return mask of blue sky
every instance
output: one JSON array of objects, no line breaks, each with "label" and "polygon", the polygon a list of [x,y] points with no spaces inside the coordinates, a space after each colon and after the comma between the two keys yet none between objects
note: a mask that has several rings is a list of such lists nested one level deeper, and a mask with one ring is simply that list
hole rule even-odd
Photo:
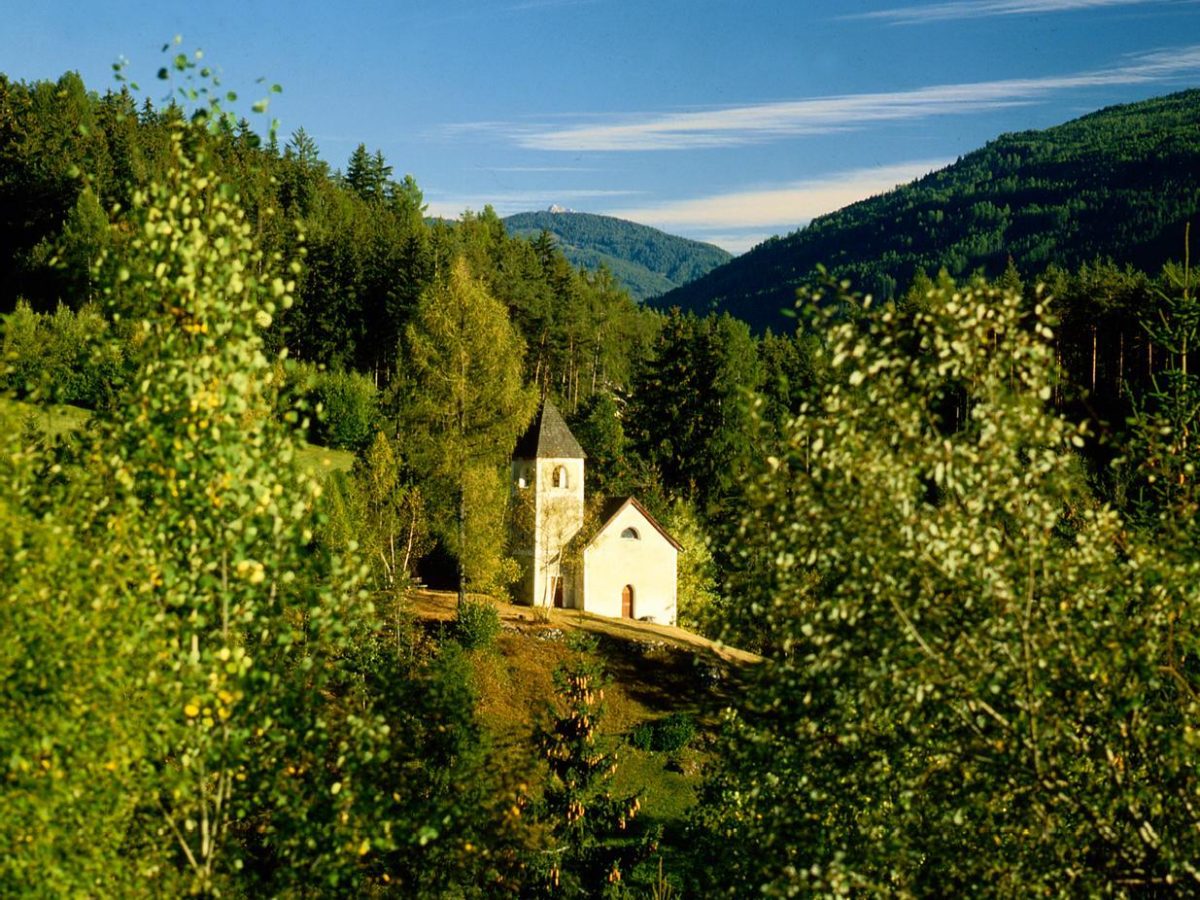
[{"label": "blue sky", "polygon": [[1101,107],[1200,85],[1200,0],[489,0],[348,0],[344,3],[261,0],[104,0],[42,0],[9,4],[0,33],[0,71],[20,81],[54,77],[74,68],[94,90],[112,84],[111,63],[124,56],[131,77],[154,99],[164,92],[154,73],[163,62],[160,47],[179,33],[185,49],[200,49],[247,105],[260,94],[259,76],[284,86],[270,106],[284,136],[304,125],[332,167],[341,169],[358,142],[383,152],[397,173],[413,173],[433,213],[450,216],[491,203],[501,215],[557,205],[629,218],[740,252],[772,234],[786,234],[818,215],[941,167],[1003,132],[1046,127]]}]

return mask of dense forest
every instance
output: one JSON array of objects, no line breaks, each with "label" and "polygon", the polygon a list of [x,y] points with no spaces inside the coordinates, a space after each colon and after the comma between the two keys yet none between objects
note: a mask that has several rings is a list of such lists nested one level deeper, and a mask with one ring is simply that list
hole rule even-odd
[{"label": "dense forest", "polygon": [[796,288],[809,282],[818,263],[863,290],[888,299],[902,292],[918,273],[933,275],[943,269],[957,279],[978,272],[998,278],[1011,258],[1023,273],[1039,272],[1051,263],[1071,269],[1101,257],[1151,272],[1182,253],[1183,227],[1200,208],[1200,90],[1192,90],[1142,102],[1108,108],[1050,129],[1004,135],[946,168],[912,183],[813,220],[808,226],[785,237],[773,238],[715,271],[654,301],[662,310],[675,306],[701,313],[715,309],[729,312],[759,328],[781,325],[780,311],[790,309]]},{"label": "dense forest", "polygon": [[545,230],[555,237],[562,252],[573,265],[593,271],[605,266],[634,299],[643,300],[669,291],[703,275],[732,258],[729,253],[713,245],[669,235],[650,227],[611,217],[568,211],[545,211],[514,214],[503,219],[512,234],[535,237]]},{"label": "dense forest", "polygon": [[[759,333],[733,315],[644,310],[606,273],[574,269],[547,233],[512,237],[491,210],[427,224],[418,184],[362,145],[334,172],[301,130],[281,144],[240,121],[197,57],[176,53],[161,74],[180,89],[178,105],[136,103],[132,89],[90,94],[74,74],[53,83],[0,82],[0,180],[4,319],[0,459],[0,894],[525,896],[1140,895],[1194,890],[1200,882],[1195,727],[1200,701],[1196,523],[1197,293],[1189,259],[1145,271],[1104,260],[1005,262],[992,280],[920,271],[889,301],[872,301],[832,278],[803,297],[791,329]],[[542,395],[555,398],[588,455],[589,492],[638,495],[680,540],[680,623],[762,655],[728,691],[688,808],[674,819],[656,818],[645,783],[619,789],[613,779],[631,745],[656,753],[692,740],[695,724],[680,716],[617,734],[605,726],[605,659],[593,642],[564,638],[546,707],[517,746],[503,746],[482,717],[481,685],[495,684],[500,599],[514,580],[508,458]],[[428,630],[416,622],[411,589],[424,561],[441,557],[460,588],[454,618]],[[350,471],[320,476],[297,462],[303,437],[355,451]],[[89,409],[86,427],[53,437],[22,411],[69,403]]]},{"label": "dense forest", "polygon": [[[544,388],[553,385],[573,405],[609,378],[621,383],[644,341],[645,318],[607,273],[585,274],[571,268],[549,238],[539,241],[509,239],[499,218],[489,208],[458,223],[424,224],[422,194],[411,176],[397,180],[383,156],[360,145],[341,172],[332,172],[302,128],[283,145],[264,146],[245,119],[223,122],[211,137],[214,165],[236,185],[264,253],[304,254],[294,307],[277,318],[269,339],[276,348],[286,345],[295,358],[331,368],[364,371],[383,389],[395,374],[399,337],[422,292],[457,253],[468,256],[530,340],[533,380]],[[177,109],[137,106],[128,89],[91,95],[76,75],[70,73],[55,83],[20,84],[0,80],[0,309],[12,310],[20,297],[35,311],[53,311],[60,302],[75,310],[96,299],[87,264],[110,240],[104,226],[108,209],[129,207],[134,187],[161,175]],[[90,173],[86,185],[76,176],[79,170]]]}]

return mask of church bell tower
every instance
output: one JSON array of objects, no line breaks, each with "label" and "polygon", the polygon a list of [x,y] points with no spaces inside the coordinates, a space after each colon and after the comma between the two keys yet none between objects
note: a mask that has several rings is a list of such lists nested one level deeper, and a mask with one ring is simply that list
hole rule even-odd
[{"label": "church bell tower", "polygon": [[516,555],[524,571],[518,602],[541,607],[574,607],[578,588],[576,568],[567,557],[566,548],[582,528],[584,515],[584,473],[585,453],[550,400],[546,399],[527,431],[518,442],[512,459],[512,485],[517,531]]}]

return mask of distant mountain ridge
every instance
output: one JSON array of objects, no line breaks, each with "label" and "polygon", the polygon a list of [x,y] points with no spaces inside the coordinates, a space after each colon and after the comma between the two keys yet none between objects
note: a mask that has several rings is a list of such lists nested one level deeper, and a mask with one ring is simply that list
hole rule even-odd
[{"label": "distant mountain ridge", "polygon": [[673,290],[703,275],[733,258],[730,253],[716,246],[667,234],[651,227],[612,217],[572,211],[556,205],[545,211],[520,213],[504,218],[509,234],[536,237],[544,230],[553,235],[563,253],[572,264],[594,270],[604,265],[635,299],[642,300]]},{"label": "distant mountain ridge", "polygon": [[1002,273],[1010,257],[1024,275],[1038,274],[1050,263],[1071,268],[1100,256],[1153,272],[1167,260],[1182,258],[1185,225],[1200,213],[1200,91],[1195,89],[1141,102],[1110,107],[1045,130],[1005,134],[950,166],[911,183],[813,220],[808,226],[785,237],[775,237],[697,280],[653,299],[651,305],[666,309],[675,306],[700,313],[712,310],[728,311],[760,329],[785,324],[779,310],[792,308],[797,287],[810,282],[816,265],[824,264],[835,277],[850,279],[855,289],[887,297],[905,290],[918,269],[934,276],[943,266],[956,278],[980,269],[992,277]]}]

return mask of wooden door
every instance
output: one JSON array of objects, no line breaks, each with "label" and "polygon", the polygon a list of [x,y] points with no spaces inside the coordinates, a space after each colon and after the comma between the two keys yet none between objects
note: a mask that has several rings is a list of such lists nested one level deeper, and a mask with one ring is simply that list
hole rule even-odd
[{"label": "wooden door", "polygon": [[561,577],[556,577],[552,576],[554,582],[553,599],[553,606],[560,609],[564,607],[564,579]]},{"label": "wooden door", "polygon": [[629,618],[633,618],[633,587],[627,584],[622,590],[622,617]]}]

